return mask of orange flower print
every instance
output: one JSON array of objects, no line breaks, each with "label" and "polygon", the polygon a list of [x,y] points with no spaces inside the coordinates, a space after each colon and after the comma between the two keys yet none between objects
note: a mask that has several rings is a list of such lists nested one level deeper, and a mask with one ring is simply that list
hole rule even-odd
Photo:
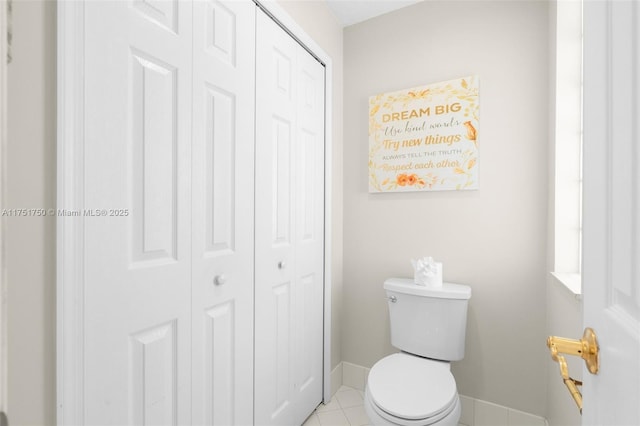
[{"label": "orange flower print", "polygon": [[474,167],[476,163],[476,158],[473,158],[469,160],[467,167],[467,169],[470,169]]},{"label": "orange flower print", "polygon": [[425,185],[425,181],[417,176],[416,174],[398,174],[396,180],[396,184],[400,186],[418,186],[422,187]]}]

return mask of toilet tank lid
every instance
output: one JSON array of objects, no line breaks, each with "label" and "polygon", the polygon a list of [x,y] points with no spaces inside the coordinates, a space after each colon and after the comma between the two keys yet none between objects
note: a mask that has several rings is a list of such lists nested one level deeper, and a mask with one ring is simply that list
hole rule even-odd
[{"label": "toilet tank lid", "polygon": [[471,296],[471,288],[466,285],[450,283],[443,283],[442,287],[432,287],[422,286],[415,284],[413,279],[407,278],[390,278],[384,281],[384,289],[400,293],[425,297],[429,297],[451,299],[469,299]]}]

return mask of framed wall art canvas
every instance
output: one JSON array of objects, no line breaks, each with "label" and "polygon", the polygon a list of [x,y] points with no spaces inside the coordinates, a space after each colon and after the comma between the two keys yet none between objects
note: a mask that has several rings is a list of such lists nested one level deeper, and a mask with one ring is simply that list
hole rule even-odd
[{"label": "framed wall art canvas", "polygon": [[376,95],[369,98],[369,192],[437,191],[442,190],[478,190],[479,85],[477,75],[453,80]]}]

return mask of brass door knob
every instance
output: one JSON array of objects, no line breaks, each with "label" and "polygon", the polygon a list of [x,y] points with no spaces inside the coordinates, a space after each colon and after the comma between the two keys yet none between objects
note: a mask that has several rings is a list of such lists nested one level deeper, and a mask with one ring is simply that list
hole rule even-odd
[{"label": "brass door knob", "polygon": [[594,330],[590,328],[585,328],[582,339],[578,340],[554,336],[549,336],[547,340],[547,345],[550,350],[552,359],[558,363],[560,368],[560,373],[563,381],[577,405],[582,414],[582,395],[578,387],[583,383],[570,377],[567,364],[563,354],[578,356],[584,360],[590,373],[597,374],[599,367],[599,348]]},{"label": "brass door knob", "polygon": [[554,336],[550,336],[547,340],[547,345],[551,352],[552,357],[556,362],[559,353],[581,357],[585,362],[590,373],[597,374],[599,367],[599,349],[596,336],[594,330],[590,328],[585,328],[582,339],[578,340]]}]

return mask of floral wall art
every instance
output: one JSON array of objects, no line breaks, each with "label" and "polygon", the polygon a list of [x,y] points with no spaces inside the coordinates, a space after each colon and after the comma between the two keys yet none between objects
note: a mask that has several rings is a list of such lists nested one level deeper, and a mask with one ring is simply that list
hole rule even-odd
[{"label": "floral wall art", "polygon": [[478,149],[479,119],[478,76],[471,76],[454,80],[377,95],[369,98],[369,192],[388,192],[438,190],[478,190]]}]

